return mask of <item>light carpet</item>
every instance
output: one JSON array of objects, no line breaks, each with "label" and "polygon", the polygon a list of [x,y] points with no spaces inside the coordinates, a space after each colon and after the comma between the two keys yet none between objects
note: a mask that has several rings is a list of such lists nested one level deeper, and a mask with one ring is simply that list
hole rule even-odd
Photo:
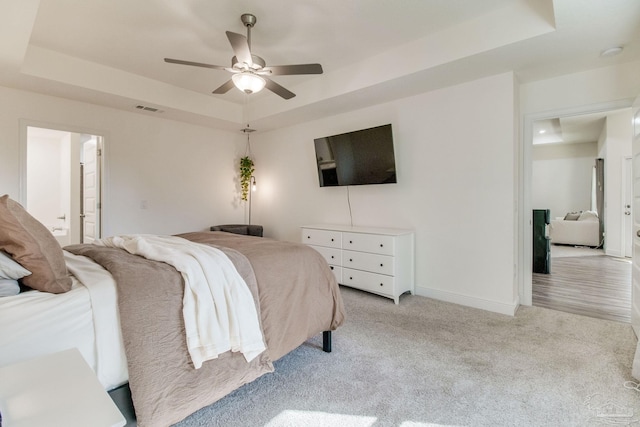
[{"label": "light carpet", "polygon": [[341,288],[348,317],[344,325],[333,334],[333,353],[322,353],[320,336],[311,340],[277,362],[275,372],[264,376],[179,423],[180,427],[205,426],[343,426],[347,427],[504,426],[569,426],[636,425],[640,423],[640,391],[624,387],[630,378],[632,360],[637,342],[630,325],[533,307],[520,307],[515,318],[421,297],[404,295],[397,306],[391,300],[347,288]]}]

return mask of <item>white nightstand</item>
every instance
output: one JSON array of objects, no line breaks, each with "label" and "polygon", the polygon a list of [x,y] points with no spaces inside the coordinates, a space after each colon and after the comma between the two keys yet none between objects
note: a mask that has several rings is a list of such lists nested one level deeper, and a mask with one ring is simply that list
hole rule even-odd
[{"label": "white nightstand", "polygon": [[0,407],[3,425],[9,427],[38,427],[42,426],[87,427],[118,427],[126,425],[125,419],[97,379],[94,373],[76,348],[47,355],[0,368]]}]

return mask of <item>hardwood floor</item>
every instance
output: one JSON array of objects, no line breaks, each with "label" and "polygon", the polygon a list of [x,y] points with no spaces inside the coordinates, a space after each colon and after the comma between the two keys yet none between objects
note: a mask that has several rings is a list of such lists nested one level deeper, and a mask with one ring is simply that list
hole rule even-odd
[{"label": "hardwood floor", "polygon": [[568,256],[551,258],[551,274],[533,274],[533,305],[593,317],[629,323],[631,307],[631,273],[632,265],[630,259],[610,257],[603,255],[569,257]]}]

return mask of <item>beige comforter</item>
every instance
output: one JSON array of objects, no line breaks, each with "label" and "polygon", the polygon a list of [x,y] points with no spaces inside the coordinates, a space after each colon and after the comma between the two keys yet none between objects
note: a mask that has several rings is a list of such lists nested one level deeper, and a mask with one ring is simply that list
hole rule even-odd
[{"label": "beige comforter", "polygon": [[228,255],[249,287],[255,299],[268,349],[249,364],[241,354],[227,352],[217,359],[206,362],[197,371],[193,366],[186,348],[184,323],[182,315],[183,282],[179,273],[172,266],[132,255],[120,249],[88,245],[75,245],[64,248],[73,253],[90,257],[111,272],[117,283],[120,316],[129,372],[129,381],[139,426],[166,426],[181,420],[193,412],[218,400],[239,387],[274,369],[271,360],[276,360],[297,347],[309,338],[325,330],[335,330],[344,320],[344,311],[338,287],[330,270],[320,255],[306,246],[261,238],[235,235],[221,232],[184,233],[180,237],[218,247]]}]

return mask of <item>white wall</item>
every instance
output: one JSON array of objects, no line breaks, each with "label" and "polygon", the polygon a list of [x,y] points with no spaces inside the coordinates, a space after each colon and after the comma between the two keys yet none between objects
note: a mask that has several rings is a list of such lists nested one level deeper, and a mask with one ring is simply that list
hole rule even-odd
[{"label": "white wall", "polygon": [[67,191],[68,187],[62,186],[70,174],[62,168],[65,156],[68,152],[68,142],[58,138],[48,138],[36,137],[29,140],[27,155],[29,165],[27,178],[29,183],[28,190],[27,204],[29,212],[37,219],[49,228],[63,224],[56,218],[64,212],[62,203],[64,198],[68,198]]},{"label": "white wall", "polygon": [[[515,236],[514,212],[516,188],[514,161],[515,156],[514,77],[511,72],[353,112],[264,133],[256,132],[252,138],[259,189],[253,200],[253,219],[265,227],[266,235],[285,240],[300,241],[300,226],[311,223],[350,224],[348,197],[350,195],[353,225],[410,228],[416,231],[416,280],[419,294],[511,314],[518,303],[514,285],[515,259],[513,248]],[[319,188],[316,171],[313,138],[379,125],[392,122],[394,134],[398,184],[388,185]]]},{"label": "white wall", "polygon": [[568,212],[589,210],[591,205],[591,194],[592,174],[597,154],[597,142],[575,144],[557,144],[535,145],[532,151],[533,155],[532,164],[532,180],[533,184],[531,200],[533,209],[550,209],[551,218],[562,217]]},{"label": "white wall", "polygon": [[[106,170],[103,228],[104,235],[128,233],[152,233],[165,234],[206,229],[212,224],[243,221],[243,206],[238,204],[236,161],[244,150],[243,135],[164,119],[143,114],[112,109],[8,88],[0,87],[0,194],[8,194],[17,200],[20,194],[20,130],[22,122],[46,124],[66,130],[94,133],[105,137]],[[149,208],[141,209],[141,200],[146,200]]]}]

